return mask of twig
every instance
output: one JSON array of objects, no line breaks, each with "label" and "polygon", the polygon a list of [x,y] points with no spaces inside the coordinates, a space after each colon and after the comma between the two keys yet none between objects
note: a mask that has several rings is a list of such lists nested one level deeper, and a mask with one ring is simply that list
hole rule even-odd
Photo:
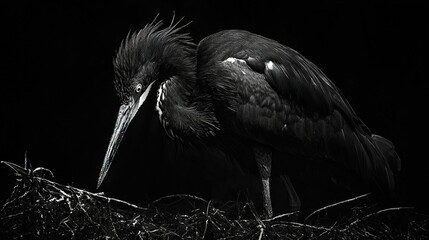
[{"label": "twig", "polygon": [[265,225],[258,215],[257,216],[255,208],[253,204],[254,203],[247,203],[247,204],[249,207],[251,212],[255,219],[258,223],[258,224],[264,228],[265,228]]},{"label": "twig", "polygon": [[207,205],[206,212],[206,217],[204,229],[202,237],[203,240],[205,238],[206,230],[207,232],[208,222],[210,218],[209,212],[211,203],[211,200],[210,200]]},{"label": "twig", "polygon": [[263,235],[265,227],[265,226],[258,225],[259,230],[260,228],[260,233],[258,239],[258,240],[262,240]]},{"label": "twig", "polygon": [[332,228],[320,227],[316,226],[307,224],[304,224],[296,222],[282,222],[278,224],[274,224],[270,226],[274,227],[272,226],[282,225],[286,225],[297,228],[301,228],[305,227],[311,229],[321,231],[326,231],[331,229]]},{"label": "twig", "polygon": [[361,222],[367,219],[380,214],[387,212],[397,211],[406,210],[411,210],[415,208],[411,207],[393,207],[391,208],[383,209],[373,213],[367,215],[361,218],[362,219],[357,219],[347,226],[348,227],[342,230],[343,231],[344,231],[355,225],[356,225]]},{"label": "twig", "polygon": [[294,211],[296,212],[287,213],[278,215],[273,217],[269,219],[265,219],[261,221],[265,222],[270,222],[284,217],[288,217],[294,215],[299,214],[299,211]]},{"label": "twig", "polygon": [[328,205],[317,210],[308,215],[304,220],[304,222],[305,224],[308,220],[309,219],[316,214],[327,209],[337,206],[342,204],[347,203],[358,200],[359,199],[364,198],[370,195],[370,193],[367,193],[353,198],[342,201],[329,205]]},{"label": "twig", "polygon": [[119,237],[116,230],[113,219],[112,218],[112,214],[110,206],[110,201],[107,203],[109,204],[108,211],[109,218],[115,237],[119,239]]},{"label": "twig", "polygon": [[185,194],[173,194],[175,195],[170,195],[161,197],[153,201],[151,204],[153,204],[157,203],[166,199],[173,198],[180,198],[184,199],[185,198],[189,198],[195,200],[203,201],[203,202],[207,203],[207,200],[204,199],[193,195]]},{"label": "twig", "polygon": [[5,161],[1,161],[0,163],[4,164],[13,169],[17,175],[18,174],[20,176],[28,175],[28,169],[27,169],[16,164],[11,162]]}]

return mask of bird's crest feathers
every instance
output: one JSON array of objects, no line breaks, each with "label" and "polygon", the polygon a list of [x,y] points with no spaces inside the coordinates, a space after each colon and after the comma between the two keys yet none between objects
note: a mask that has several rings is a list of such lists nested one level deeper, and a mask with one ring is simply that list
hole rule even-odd
[{"label": "bird's crest feathers", "polygon": [[[120,99],[123,100],[126,96],[130,96],[132,89],[130,86],[137,78],[146,79],[146,85],[157,77],[157,74],[167,72],[160,69],[163,67],[168,71],[168,67],[172,67],[168,63],[179,58],[185,59],[182,63],[186,67],[192,65],[188,57],[194,54],[192,52],[196,45],[192,41],[192,39],[188,33],[178,33],[191,22],[181,25],[183,18],[175,21],[174,15],[169,26],[162,28],[163,24],[163,20],[157,20],[157,15],[154,20],[142,29],[133,33],[129,32],[126,37],[121,43],[113,62],[115,74],[115,86]],[[184,49],[184,51],[177,51],[178,48]]]}]

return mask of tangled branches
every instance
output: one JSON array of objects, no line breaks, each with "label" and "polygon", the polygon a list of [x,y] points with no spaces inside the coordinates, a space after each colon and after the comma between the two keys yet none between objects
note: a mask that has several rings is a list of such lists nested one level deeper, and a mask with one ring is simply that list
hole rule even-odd
[{"label": "tangled branches", "polygon": [[348,217],[330,226],[317,224],[326,209],[322,209],[309,216],[304,223],[293,221],[294,214],[286,214],[270,219],[262,219],[255,211],[252,203],[231,202],[220,204],[189,195],[174,195],[161,198],[143,208],[123,201],[69,186],[59,184],[46,178],[46,175],[53,175],[50,171],[43,168],[33,170],[9,163],[5,163],[15,170],[18,182],[10,196],[0,211],[0,239],[7,239],[428,239],[428,217],[417,213],[408,208],[391,208],[374,211],[371,207],[366,206],[354,207]]}]

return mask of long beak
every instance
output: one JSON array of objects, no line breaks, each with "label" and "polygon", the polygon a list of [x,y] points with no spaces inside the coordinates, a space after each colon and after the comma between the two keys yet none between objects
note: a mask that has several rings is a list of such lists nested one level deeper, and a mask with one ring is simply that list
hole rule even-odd
[{"label": "long beak", "polygon": [[133,119],[139,109],[143,104],[147,97],[151,89],[154,82],[152,81],[140,97],[136,103],[132,97],[127,103],[122,105],[119,109],[118,117],[116,120],[115,129],[113,129],[113,134],[111,140],[110,138],[109,146],[107,149],[106,156],[104,156],[103,166],[101,168],[100,175],[98,178],[97,189],[98,189],[106,176],[107,172],[111,165],[116,152],[128,126]]},{"label": "long beak", "polygon": [[97,189],[99,188],[105,177],[109,169],[113,159],[123,137],[125,132],[131,121],[134,117],[139,108],[139,104],[135,104],[132,99],[129,103],[121,105],[119,111],[114,129],[113,134],[110,140],[108,147],[100,173],[97,185]]},{"label": "long beak", "polygon": [[97,189],[99,188],[103,181],[108,171],[113,160],[115,154],[119,146],[122,139],[127,128],[139,109],[145,101],[151,89],[154,82],[151,82],[136,103],[132,97],[126,104],[121,105],[119,111],[116,122],[112,137],[109,143],[108,147],[103,163],[100,173],[97,185]]}]

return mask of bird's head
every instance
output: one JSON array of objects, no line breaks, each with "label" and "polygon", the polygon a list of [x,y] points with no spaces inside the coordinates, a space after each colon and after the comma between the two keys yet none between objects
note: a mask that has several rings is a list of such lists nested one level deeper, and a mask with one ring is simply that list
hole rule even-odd
[{"label": "bird's head", "polygon": [[174,76],[180,76],[181,78],[193,80],[195,75],[195,57],[196,45],[192,43],[191,37],[187,34],[179,33],[180,30],[187,25],[177,27],[181,20],[173,24],[173,22],[166,28],[162,28],[162,22],[155,19],[152,23],[148,24],[142,29],[136,33],[130,34],[122,41],[116,56],[113,62],[115,75],[115,88],[121,104],[119,110],[113,134],[109,143],[97,184],[97,189],[101,184],[105,177],[124,134],[129,124],[145,101],[151,89],[156,88],[161,82]]}]

